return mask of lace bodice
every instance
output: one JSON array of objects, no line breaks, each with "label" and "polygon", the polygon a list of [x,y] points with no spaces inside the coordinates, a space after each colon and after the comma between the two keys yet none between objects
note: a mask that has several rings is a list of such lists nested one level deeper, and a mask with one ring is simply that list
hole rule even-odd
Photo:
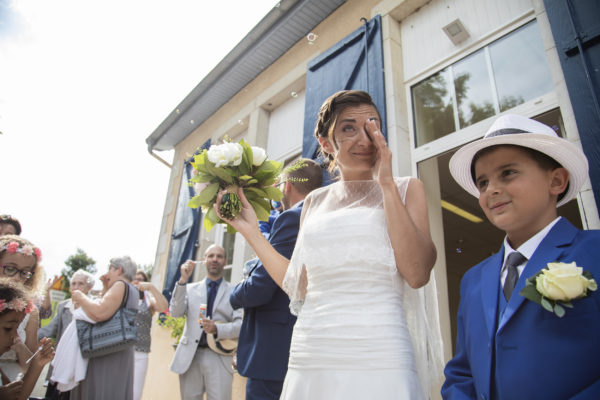
[{"label": "lace bodice", "polygon": [[[423,385],[437,378],[441,364],[441,342],[434,280],[424,288],[415,291],[406,284],[397,269],[393,250],[388,235],[381,189],[375,181],[339,182],[312,192],[305,201],[299,236],[282,286],[290,298],[290,310],[299,317],[293,332],[289,368],[324,369],[347,369],[396,368],[418,371]],[[410,177],[395,178],[399,194],[404,203]]]}]

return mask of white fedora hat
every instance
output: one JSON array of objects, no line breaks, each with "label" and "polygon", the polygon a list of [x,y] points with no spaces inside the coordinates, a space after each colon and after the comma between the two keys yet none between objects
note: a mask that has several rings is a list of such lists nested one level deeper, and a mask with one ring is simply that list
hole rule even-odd
[{"label": "white fedora hat", "polygon": [[567,140],[559,137],[553,129],[546,125],[539,122],[519,115],[505,114],[496,119],[483,138],[470,143],[459,149],[450,159],[449,168],[452,175],[459,185],[472,195],[479,198],[479,191],[474,182],[471,172],[471,167],[474,156],[481,150],[488,147],[498,145],[515,145],[530,148],[545,154],[555,160],[569,172],[569,186],[563,198],[558,202],[557,207],[562,205],[574,198],[581,188],[588,176],[588,161],[581,149]]}]

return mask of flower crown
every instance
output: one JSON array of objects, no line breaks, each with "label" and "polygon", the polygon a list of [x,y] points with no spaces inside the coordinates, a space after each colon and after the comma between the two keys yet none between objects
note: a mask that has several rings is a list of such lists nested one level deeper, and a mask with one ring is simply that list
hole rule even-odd
[{"label": "flower crown", "polygon": [[33,301],[25,301],[19,298],[15,298],[9,302],[4,299],[0,299],[0,313],[7,309],[12,310],[19,312],[23,311],[28,315],[33,309]]},{"label": "flower crown", "polygon": [[42,254],[40,249],[29,244],[23,245],[21,246],[17,241],[13,241],[0,246],[0,252],[5,251],[10,254],[19,253],[30,256],[35,255],[38,261],[41,261]]}]

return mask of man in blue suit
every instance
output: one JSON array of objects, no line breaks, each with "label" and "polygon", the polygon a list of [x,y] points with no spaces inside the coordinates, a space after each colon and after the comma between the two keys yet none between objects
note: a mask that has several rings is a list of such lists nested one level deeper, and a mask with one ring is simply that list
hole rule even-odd
[{"label": "man in blue suit", "polygon": [[[236,286],[230,296],[230,303],[234,309],[244,307],[244,315],[237,348],[237,369],[241,375],[247,377],[246,400],[279,400],[286,372],[293,326],[297,319],[289,311],[289,298],[271,278],[258,258],[255,265],[251,270],[249,277]],[[294,249],[299,229],[303,200],[313,190],[322,185],[322,171],[320,165],[309,159],[301,159],[284,170],[282,176],[284,211],[275,219],[268,240],[276,250],[285,257],[290,258]]]},{"label": "man in blue suit", "polygon": [[[561,399],[600,399],[600,339],[600,293],[593,282],[580,276],[581,270],[563,265],[559,271],[548,263],[576,263],[596,279],[600,279],[600,231],[580,231],[563,218],[558,217],[556,208],[575,197],[587,178],[587,161],[582,151],[570,142],[557,136],[553,129],[536,121],[514,115],[504,115],[496,120],[484,138],[464,146],[450,160],[450,172],[464,189],[479,198],[479,203],[490,222],[507,233],[500,251],[469,270],[462,279],[457,324],[456,354],[445,367],[446,380],[442,388],[443,399]],[[549,311],[520,294],[527,280],[541,270],[552,278],[536,288],[546,299],[571,301],[573,308],[564,308],[565,313]]]}]

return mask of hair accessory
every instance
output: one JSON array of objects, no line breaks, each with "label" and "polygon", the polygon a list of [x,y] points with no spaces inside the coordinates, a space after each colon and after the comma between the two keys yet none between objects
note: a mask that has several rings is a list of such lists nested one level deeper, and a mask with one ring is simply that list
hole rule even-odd
[{"label": "hair accessory", "polygon": [[28,244],[21,246],[18,242],[14,241],[1,246],[0,247],[0,252],[5,251],[10,254],[19,253],[30,256],[34,254],[38,261],[41,261],[41,250]]},{"label": "hair accessory", "polygon": [[588,176],[588,161],[582,150],[578,146],[563,138],[559,137],[551,127],[537,121],[516,114],[505,114],[496,119],[483,138],[470,143],[460,148],[451,158],[449,164],[450,172],[459,185],[469,193],[478,198],[480,194],[472,178],[471,169],[473,158],[482,149],[497,145],[514,145],[533,149],[550,157],[556,161],[569,172],[569,186],[562,199],[558,202],[557,207],[562,205],[574,198],[582,187]]},{"label": "hair accessory", "polygon": [[33,301],[25,301],[19,298],[15,298],[9,302],[4,299],[0,299],[0,313],[7,309],[16,311],[20,312],[23,311],[28,315],[33,309]]}]

